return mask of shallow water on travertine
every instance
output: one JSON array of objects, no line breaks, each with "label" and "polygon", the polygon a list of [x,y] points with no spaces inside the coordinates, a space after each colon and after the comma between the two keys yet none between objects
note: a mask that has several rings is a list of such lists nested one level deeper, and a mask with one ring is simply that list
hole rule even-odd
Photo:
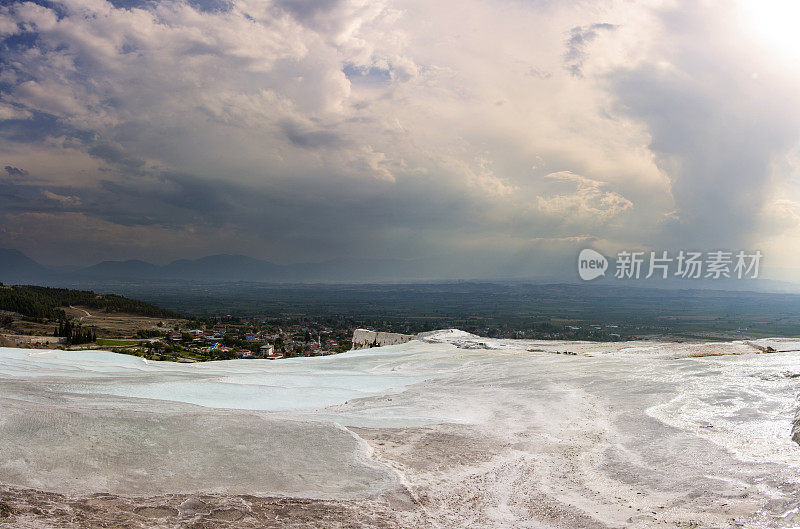
[{"label": "shallow water on travertine", "polygon": [[[196,493],[274,495],[358,503],[407,494],[409,502],[393,512],[409,527],[642,527],[680,525],[700,527],[791,527],[800,525],[800,449],[790,439],[800,373],[800,352],[761,353],[750,343],[706,344],[637,343],[607,344],[489,340],[451,331],[406,344],[327,357],[269,361],[250,360],[196,364],[169,364],[100,352],[0,350],[0,484],[75,494],[107,492],[125,495]],[[776,340],[755,343],[786,351],[800,349],[796,341]]]}]

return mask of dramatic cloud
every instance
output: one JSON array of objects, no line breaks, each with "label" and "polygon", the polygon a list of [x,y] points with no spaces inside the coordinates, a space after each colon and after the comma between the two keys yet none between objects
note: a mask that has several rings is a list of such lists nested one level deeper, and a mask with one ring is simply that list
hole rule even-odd
[{"label": "dramatic cloud", "polygon": [[539,206],[542,211],[565,220],[583,224],[592,220],[600,222],[616,217],[633,206],[631,201],[616,193],[603,190],[604,184],[600,182],[567,171],[546,175],[545,178],[576,184],[576,191],[571,194],[562,194],[543,197],[538,197]]},{"label": "dramatic cloud", "polygon": [[22,169],[12,166],[6,165],[4,169],[8,176],[12,178],[22,178],[27,177],[29,173]]},{"label": "dramatic cloud", "polygon": [[587,56],[587,49],[590,44],[597,39],[601,32],[606,31],[614,30],[617,26],[606,23],[596,23],[584,27],[578,26],[571,29],[569,38],[567,41],[567,48],[564,59],[566,68],[574,77],[583,77],[582,67],[584,61]]},{"label": "dramatic cloud", "polygon": [[[764,51],[753,47],[753,42],[743,39],[738,43],[730,36],[733,14],[721,12],[710,5],[688,2],[658,13],[661,33],[648,50],[647,59],[628,69],[616,72],[609,81],[618,100],[617,110],[645,123],[651,137],[649,147],[660,170],[668,176],[676,208],[663,227],[673,244],[702,248],[760,244],[764,239],[758,225],[775,176],[785,179],[790,174],[774,175],[774,162],[791,151],[800,142],[799,79],[765,62]],[[716,21],[709,25],[699,21]]]},{"label": "dramatic cloud", "polygon": [[43,194],[46,198],[54,201],[66,207],[76,207],[81,205],[81,199],[75,196],[69,196],[61,195],[45,190],[44,189]]},{"label": "dramatic cloud", "polygon": [[0,246],[16,247],[44,261],[76,263],[105,258],[171,259],[231,251],[282,262],[343,258],[426,258],[437,264],[436,276],[451,270],[496,277],[546,275],[566,269],[582,246],[591,245],[610,252],[623,248],[730,247],[762,245],[777,257],[783,245],[796,243],[798,191],[797,169],[799,71],[769,35],[748,25],[751,4],[530,2],[436,2],[381,0],[193,0],[44,0],[7,2],[0,8],[0,163],[6,166],[0,189]]}]

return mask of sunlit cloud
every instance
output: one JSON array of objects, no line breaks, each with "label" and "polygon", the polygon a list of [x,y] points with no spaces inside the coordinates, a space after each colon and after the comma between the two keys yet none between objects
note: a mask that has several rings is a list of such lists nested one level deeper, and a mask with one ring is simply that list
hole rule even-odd
[{"label": "sunlit cloud", "polygon": [[[443,268],[469,254],[487,274],[534,275],[547,263],[571,262],[581,243],[596,241],[606,249],[629,247],[734,247],[786,240],[789,207],[769,208],[776,196],[793,202],[800,199],[794,165],[800,130],[798,73],[783,51],[795,45],[780,27],[782,4],[716,3],[499,3],[336,0],[328,2],[235,0],[229,2],[66,0],[6,3],[0,10],[0,165],[5,168],[0,193],[0,246],[13,246],[43,260],[74,262],[106,258],[172,259],[230,251],[283,262],[359,257],[436,258]],[[60,217],[71,229],[57,238],[46,235]],[[146,244],[120,242],[133,236]]]}]

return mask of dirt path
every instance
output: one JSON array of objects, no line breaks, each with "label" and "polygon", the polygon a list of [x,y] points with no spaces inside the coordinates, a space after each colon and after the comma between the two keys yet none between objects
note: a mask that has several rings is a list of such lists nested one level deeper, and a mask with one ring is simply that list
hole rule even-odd
[{"label": "dirt path", "polygon": [[92,315],[90,312],[85,309],[78,307],[74,307],[70,305],[69,307],[70,309],[80,311],[84,313],[84,316],[79,317],[79,321],[83,321],[85,317],[91,317]]}]

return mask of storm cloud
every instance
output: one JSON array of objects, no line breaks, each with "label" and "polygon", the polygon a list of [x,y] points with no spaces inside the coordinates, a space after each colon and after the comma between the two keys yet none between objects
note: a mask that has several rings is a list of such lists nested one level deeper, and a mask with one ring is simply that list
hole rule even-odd
[{"label": "storm cloud", "polygon": [[15,167],[7,165],[3,168],[8,176],[15,179],[27,177],[29,173],[25,170]]},{"label": "storm cloud", "polygon": [[565,269],[586,244],[610,253],[626,248],[763,248],[777,268],[795,266],[784,249],[799,244],[800,194],[797,171],[799,74],[793,62],[776,52],[769,39],[748,29],[738,2],[702,7],[695,4],[514,3],[329,0],[142,1],[58,0],[10,2],[0,7],[0,163],[6,168],[0,192],[0,246],[15,247],[44,262],[83,264],[106,258],[164,260],[226,252],[245,254],[281,263],[346,258],[429,258],[444,270],[469,258],[486,277],[541,276]]}]

